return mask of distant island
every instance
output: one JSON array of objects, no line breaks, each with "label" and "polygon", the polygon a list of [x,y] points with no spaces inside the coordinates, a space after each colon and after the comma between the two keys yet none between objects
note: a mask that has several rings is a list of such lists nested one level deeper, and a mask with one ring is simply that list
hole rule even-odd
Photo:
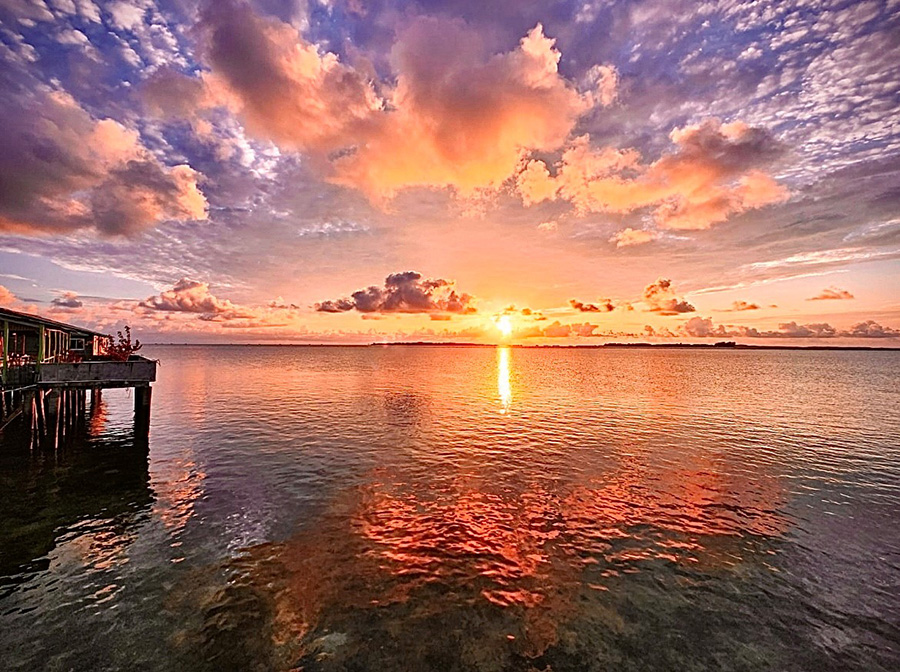
[{"label": "distant island", "polygon": [[[900,347],[850,346],[822,345],[766,345],[742,344],[731,341],[721,341],[714,343],[652,343],[646,342],[626,343],[614,342],[599,344],[510,344],[506,347],[532,349],[604,349],[615,348],[638,349],[650,348],[663,349],[693,349],[784,350],[830,350],[853,351],[900,351]],[[424,346],[494,348],[496,344],[419,341],[409,341],[407,342],[374,342],[371,346]]]}]

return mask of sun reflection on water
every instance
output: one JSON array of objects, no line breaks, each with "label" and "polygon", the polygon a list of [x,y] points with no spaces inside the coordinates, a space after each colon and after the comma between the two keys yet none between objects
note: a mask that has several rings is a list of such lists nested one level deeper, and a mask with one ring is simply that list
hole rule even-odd
[{"label": "sun reflection on water", "polygon": [[508,347],[498,347],[498,393],[501,404],[500,412],[504,414],[508,412],[510,408],[512,400],[512,392],[510,382],[510,356]]}]

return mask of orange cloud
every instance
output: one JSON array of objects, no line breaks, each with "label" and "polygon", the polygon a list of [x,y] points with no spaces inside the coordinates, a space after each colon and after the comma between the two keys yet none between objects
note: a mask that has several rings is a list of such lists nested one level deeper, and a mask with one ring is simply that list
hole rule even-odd
[{"label": "orange cloud", "polygon": [[491,54],[481,36],[461,20],[417,16],[401,31],[391,52],[392,80],[372,81],[368,70],[357,69],[303,39],[292,25],[256,15],[248,5],[228,1],[206,4],[198,27],[203,39],[203,57],[211,70],[198,78],[161,70],[142,89],[150,110],[161,116],[182,116],[196,120],[203,110],[220,106],[234,111],[252,134],[315,156],[331,181],[364,191],[373,201],[382,202],[408,187],[452,188],[467,198],[498,187],[514,174],[531,151],[555,151],[565,144],[578,118],[595,105],[610,105],[615,99],[618,75],[612,66],[596,66],[588,72],[584,93],[558,72],[561,55],[539,23],[508,53]]},{"label": "orange cloud", "polygon": [[558,73],[560,54],[539,23],[514,50],[502,54],[488,55],[480,37],[461,22],[434,18],[418,18],[401,35],[391,55],[398,77],[388,109],[355,152],[336,161],[336,182],[359,188],[374,198],[391,197],[399,190],[410,186],[453,187],[466,196],[479,189],[495,188],[512,175],[523,158],[532,150],[551,151],[562,146],[577,120],[592,104],[592,97],[582,94]]},{"label": "orange cloud", "polygon": [[[705,229],[735,214],[785,200],[789,195],[788,191],[758,169],[780,155],[781,145],[764,129],[750,127],[741,122],[723,124],[716,118],[699,124],[675,130],[669,135],[677,150],[650,164],[642,164],[636,150],[619,150],[591,147],[589,136],[581,136],[570,144],[555,167],[557,175],[553,176],[545,162],[537,160],[528,162],[517,178],[517,187],[526,206],[547,200],[563,199],[571,202],[579,213],[604,212],[626,213],[651,206],[656,224],[665,229]],[[624,244],[631,244],[647,235],[634,237],[633,233],[623,237]]]},{"label": "orange cloud", "polygon": [[760,306],[758,304],[749,302],[742,300],[733,302],[731,310],[737,312],[741,311],[756,310],[760,309]]},{"label": "orange cloud", "polygon": [[644,244],[660,238],[658,232],[641,229],[634,229],[629,227],[615,233],[610,239],[610,242],[615,242],[617,248]]},{"label": "orange cloud", "polygon": [[831,287],[823,290],[818,295],[808,298],[807,301],[826,300],[850,300],[855,298],[853,294],[846,290],[835,288],[837,287]]},{"label": "orange cloud", "polygon": [[8,289],[0,284],[0,306],[10,306],[18,301],[17,297]]},{"label": "orange cloud", "polygon": [[582,302],[572,298],[569,302],[571,307],[580,312],[596,312],[600,313],[605,312],[612,312],[616,307],[610,299],[604,299],[595,304]]},{"label": "orange cloud", "polygon": [[657,312],[663,315],[675,315],[681,313],[693,312],[697,309],[692,305],[682,298],[677,297],[669,279],[661,278],[646,287],[643,293],[642,300],[651,312]]}]

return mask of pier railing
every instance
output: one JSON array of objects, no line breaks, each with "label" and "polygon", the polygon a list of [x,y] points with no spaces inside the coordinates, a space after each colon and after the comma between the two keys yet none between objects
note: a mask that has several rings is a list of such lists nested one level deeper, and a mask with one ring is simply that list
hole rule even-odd
[{"label": "pier railing", "polygon": [[0,383],[0,388],[5,387],[13,388],[31,386],[37,381],[37,366],[33,363],[28,364],[22,364],[9,367],[5,373],[5,383]]},{"label": "pier railing", "polygon": [[42,364],[36,374],[36,383],[43,385],[57,385],[90,387],[93,385],[105,387],[145,385],[156,380],[156,361],[138,356],[132,356],[126,361],[91,360],[74,363],[62,363]]}]

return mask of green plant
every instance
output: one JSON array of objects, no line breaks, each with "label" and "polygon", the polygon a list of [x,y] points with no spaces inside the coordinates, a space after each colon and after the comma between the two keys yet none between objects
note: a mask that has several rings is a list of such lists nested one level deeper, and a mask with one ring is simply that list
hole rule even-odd
[{"label": "green plant", "polygon": [[130,355],[141,349],[142,345],[137,338],[132,343],[130,326],[124,326],[124,333],[118,330],[116,340],[109,334],[106,349],[106,354],[115,361],[127,361]]}]

